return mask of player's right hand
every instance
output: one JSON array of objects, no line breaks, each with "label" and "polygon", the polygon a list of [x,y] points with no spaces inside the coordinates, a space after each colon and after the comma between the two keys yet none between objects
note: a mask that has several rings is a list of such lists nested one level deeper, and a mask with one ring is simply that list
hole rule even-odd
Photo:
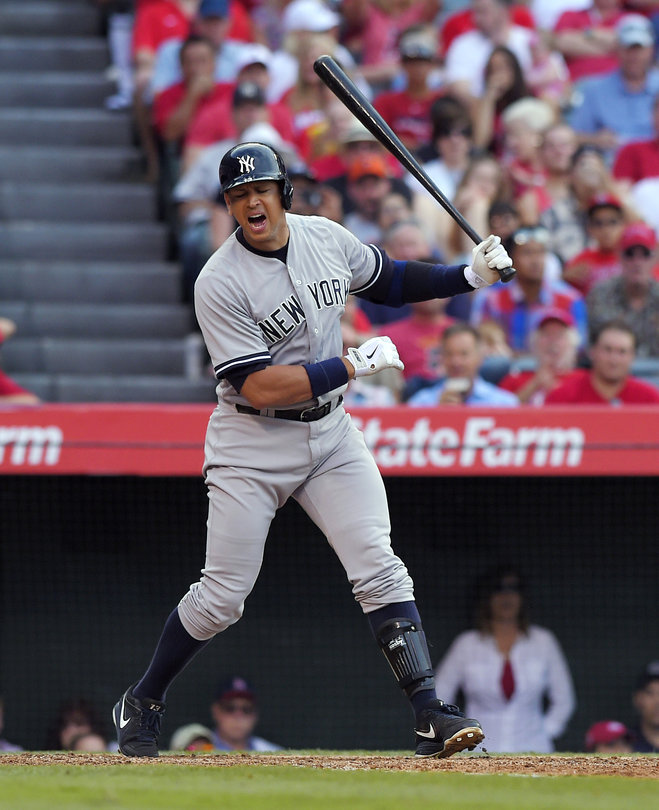
[{"label": "player's right hand", "polygon": [[490,285],[500,280],[499,271],[512,266],[512,261],[502,244],[500,236],[490,235],[473,249],[471,267],[475,275],[486,285]]},{"label": "player's right hand", "polygon": [[357,348],[349,348],[346,358],[355,368],[355,377],[374,374],[386,368],[396,368],[402,371],[405,367],[400,359],[396,347],[388,336],[379,336],[368,339]]}]

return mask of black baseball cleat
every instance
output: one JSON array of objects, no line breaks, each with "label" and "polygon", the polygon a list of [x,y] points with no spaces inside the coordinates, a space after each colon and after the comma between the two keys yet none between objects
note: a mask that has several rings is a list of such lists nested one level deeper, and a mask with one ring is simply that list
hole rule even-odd
[{"label": "black baseball cleat", "polygon": [[440,700],[433,700],[427,707],[420,712],[417,718],[416,739],[416,748],[415,757],[432,757],[445,758],[465,749],[472,750],[483,741],[485,735],[478,721],[467,717],[455,705],[447,704]]},{"label": "black baseball cleat", "polygon": [[119,750],[125,755],[131,757],[159,757],[158,741],[165,705],[162,701],[148,699],[140,699],[134,696],[131,686],[113,708],[113,720],[116,728]]}]

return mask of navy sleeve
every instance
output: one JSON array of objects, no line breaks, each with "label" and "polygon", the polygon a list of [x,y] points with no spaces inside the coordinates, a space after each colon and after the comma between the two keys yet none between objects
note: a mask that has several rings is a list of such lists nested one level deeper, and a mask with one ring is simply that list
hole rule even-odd
[{"label": "navy sleeve", "polygon": [[240,393],[242,386],[249,375],[257,371],[263,370],[268,367],[271,363],[257,362],[252,365],[241,367],[239,369],[230,371],[223,375],[235,389],[237,393]]},{"label": "navy sleeve", "polygon": [[382,269],[375,283],[362,292],[356,293],[358,297],[380,304],[397,307],[410,303],[438,298],[446,298],[474,290],[464,277],[464,265],[433,265],[429,263],[416,261],[393,261],[384,251],[377,249],[382,257]]}]

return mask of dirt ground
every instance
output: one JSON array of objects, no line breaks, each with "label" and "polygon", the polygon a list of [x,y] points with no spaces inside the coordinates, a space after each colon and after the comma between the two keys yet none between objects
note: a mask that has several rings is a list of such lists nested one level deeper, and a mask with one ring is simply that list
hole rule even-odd
[{"label": "dirt ground", "polygon": [[543,756],[517,755],[460,754],[448,759],[416,759],[412,756],[292,754],[220,754],[214,753],[182,754],[164,754],[158,759],[132,759],[110,753],[56,752],[25,752],[0,755],[0,769],[4,765],[45,766],[55,765],[82,766],[167,765],[217,767],[229,767],[250,765],[271,766],[293,766],[322,769],[353,770],[439,771],[478,774],[511,774],[533,776],[600,775],[658,779],[659,775],[659,757],[652,755],[635,756],[569,755],[547,755]]}]

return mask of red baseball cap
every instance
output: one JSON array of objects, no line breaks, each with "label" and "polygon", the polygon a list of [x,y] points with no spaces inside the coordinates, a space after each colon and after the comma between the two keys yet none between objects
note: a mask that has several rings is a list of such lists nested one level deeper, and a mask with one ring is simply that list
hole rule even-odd
[{"label": "red baseball cap", "polygon": [[548,322],[553,321],[557,321],[568,327],[573,327],[576,325],[573,316],[569,311],[556,307],[547,307],[540,310],[535,317],[533,328],[538,329]]},{"label": "red baseball cap", "polygon": [[596,209],[604,207],[612,207],[622,212],[623,208],[622,204],[618,198],[612,194],[608,193],[600,193],[591,198],[588,203],[587,212],[589,215]]},{"label": "red baseball cap", "polygon": [[626,227],[622,234],[620,246],[623,251],[631,247],[642,246],[652,250],[657,246],[657,238],[654,229],[648,225],[642,222],[637,222],[631,224]]},{"label": "red baseball cap", "polygon": [[386,178],[391,176],[383,156],[377,155],[372,155],[364,154],[357,157],[351,163],[348,173],[348,181],[353,182],[369,176],[381,178]]},{"label": "red baseball cap", "polygon": [[597,722],[588,729],[585,740],[587,750],[592,751],[599,744],[606,744],[614,742],[621,739],[631,739],[631,733],[627,727],[621,722],[612,720]]}]

